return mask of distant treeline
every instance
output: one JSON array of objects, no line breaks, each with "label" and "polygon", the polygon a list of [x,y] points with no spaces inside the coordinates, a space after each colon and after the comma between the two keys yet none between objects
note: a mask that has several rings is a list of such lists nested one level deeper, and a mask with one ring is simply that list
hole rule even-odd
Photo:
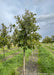
[{"label": "distant treeline", "polygon": [[50,36],[52,37],[47,36],[41,41],[44,43],[53,43],[54,41],[54,35]]}]

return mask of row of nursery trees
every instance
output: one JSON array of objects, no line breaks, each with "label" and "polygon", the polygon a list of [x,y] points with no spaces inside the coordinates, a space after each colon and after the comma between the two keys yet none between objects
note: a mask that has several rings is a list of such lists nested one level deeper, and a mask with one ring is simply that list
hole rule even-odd
[{"label": "row of nursery trees", "polygon": [[[37,31],[39,29],[40,29],[38,25],[36,25],[36,21],[37,23],[36,18],[36,16],[35,18],[36,14],[34,14],[28,10],[25,10],[25,14],[24,14],[21,16],[15,16],[16,21],[16,25],[14,24],[13,26],[12,24],[8,26],[10,27],[6,27],[3,23],[2,25],[2,29],[0,31],[0,44],[2,48],[3,46],[3,51],[5,55],[5,51],[4,48],[7,44],[7,47],[10,48],[12,42],[14,46],[17,45],[19,46],[17,47],[22,47],[23,51],[23,75],[25,75],[25,50],[27,50],[27,48],[31,49],[31,50],[37,47],[35,46],[38,46],[38,43],[41,37],[42,36],[38,34]],[[14,30],[13,35],[11,36],[7,33],[9,33],[13,30],[12,29]],[[5,56],[4,54],[4,58]]]},{"label": "row of nursery trees", "polygon": [[50,36],[52,37],[47,36],[41,41],[44,43],[54,43],[54,35]]}]

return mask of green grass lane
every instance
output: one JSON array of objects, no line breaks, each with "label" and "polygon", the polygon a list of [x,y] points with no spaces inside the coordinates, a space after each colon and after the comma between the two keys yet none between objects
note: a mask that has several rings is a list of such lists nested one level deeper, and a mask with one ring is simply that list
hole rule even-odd
[{"label": "green grass lane", "polygon": [[43,47],[40,47],[38,51],[39,51],[39,53],[38,58],[39,56],[38,60],[39,68],[41,73],[54,73],[54,55],[48,50]]},{"label": "green grass lane", "polygon": [[52,53],[54,54],[54,50],[53,49],[54,47],[49,44],[42,44],[42,48],[43,47],[48,50]]}]

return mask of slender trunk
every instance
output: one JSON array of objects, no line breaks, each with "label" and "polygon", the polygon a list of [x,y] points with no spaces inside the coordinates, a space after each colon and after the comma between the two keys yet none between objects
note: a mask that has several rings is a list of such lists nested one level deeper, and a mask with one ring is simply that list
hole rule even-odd
[{"label": "slender trunk", "polygon": [[3,45],[3,61],[5,61],[5,50]]},{"label": "slender trunk", "polygon": [[23,75],[25,75],[25,50],[23,50]]}]

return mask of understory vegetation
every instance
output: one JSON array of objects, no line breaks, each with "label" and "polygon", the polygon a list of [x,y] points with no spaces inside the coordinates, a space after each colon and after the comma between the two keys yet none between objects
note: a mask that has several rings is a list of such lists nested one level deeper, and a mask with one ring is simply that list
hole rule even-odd
[{"label": "understory vegetation", "polygon": [[[10,60],[9,57],[6,61],[0,61],[0,75],[19,75],[21,72],[23,65],[23,49],[19,47],[20,48],[16,49],[15,48],[11,50],[9,50],[9,51],[5,53],[6,59],[7,57],[8,56],[13,55],[13,57],[10,57]],[[38,72],[39,74],[37,75],[54,75],[54,56],[52,52],[44,47],[48,46],[46,47],[48,48],[49,46],[49,49],[50,49],[54,50],[51,48],[52,46],[54,49],[53,44],[50,46],[50,44],[41,44],[40,48],[39,46],[38,49],[38,60],[37,64],[39,65],[38,68]],[[25,56],[26,62],[29,61],[29,56],[31,56],[33,50],[29,49],[27,49],[25,53]],[[1,53],[0,58],[0,60],[4,59],[2,58],[1,58],[1,55],[2,55],[2,57],[3,57],[3,55],[4,54],[2,54]],[[16,53],[19,52],[19,54],[12,55],[14,54],[15,53]],[[15,50],[14,51],[14,49],[15,49]],[[0,51],[1,51],[1,50],[0,49]],[[35,56],[36,58],[36,55]]]}]

